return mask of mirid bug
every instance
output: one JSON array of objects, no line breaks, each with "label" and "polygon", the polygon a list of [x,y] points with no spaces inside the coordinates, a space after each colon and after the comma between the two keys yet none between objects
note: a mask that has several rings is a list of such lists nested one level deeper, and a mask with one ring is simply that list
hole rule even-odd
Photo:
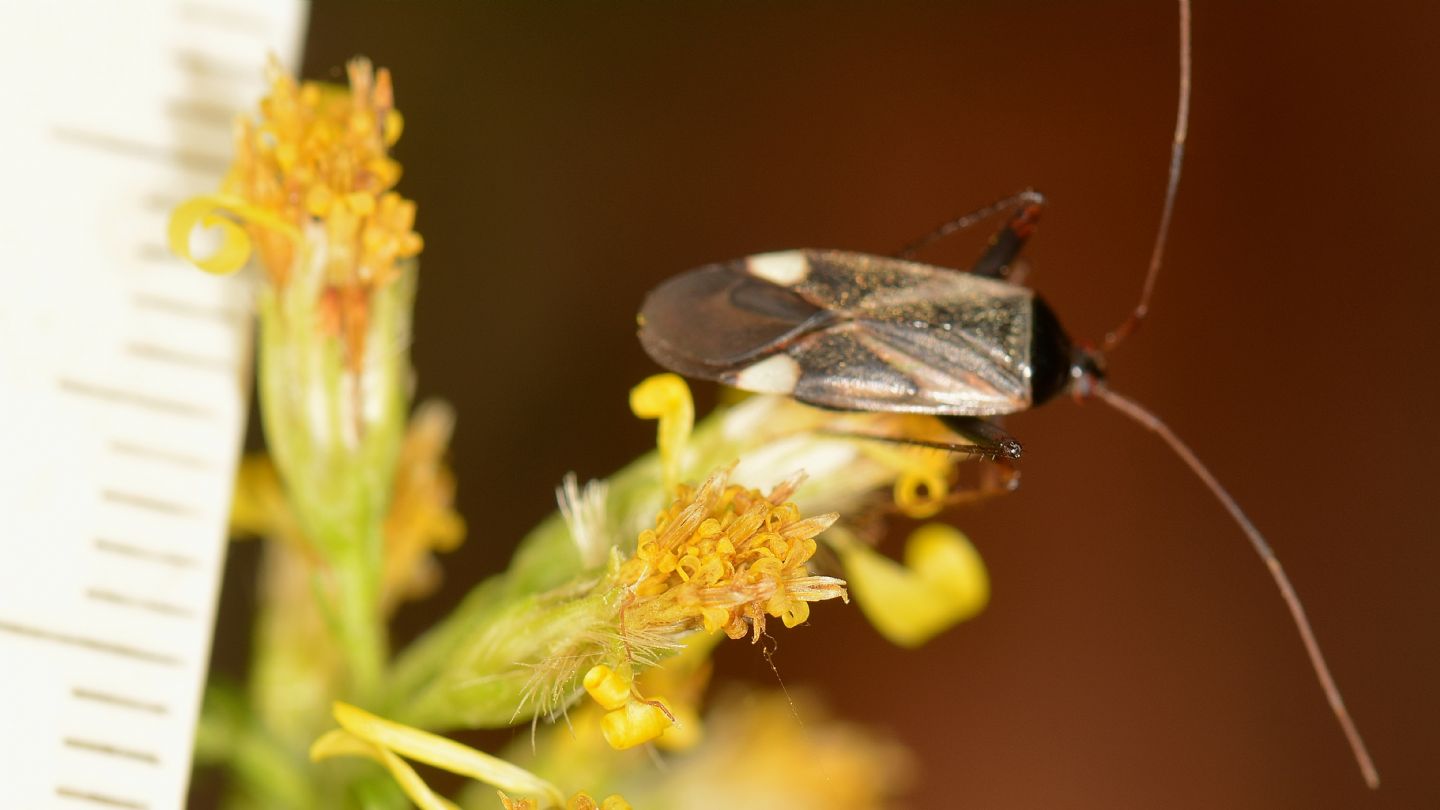
[{"label": "mirid bug", "polygon": [[[1159,226],[1138,305],[1095,349],[1071,340],[1046,302],[1028,288],[1008,278],[1044,203],[1035,191],[1023,192],[949,222],[891,258],[837,250],[798,250],[761,254],[702,267],[674,277],[653,290],[641,307],[639,339],[645,349],[659,364],[687,376],[718,381],[744,390],[788,395],[815,406],[844,410],[923,413],[940,417],[967,441],[947,448],[1009,463],[1021,456],[1021,447],[992,418],[1027,410],[1064,393],[1103,401],[1162,438],[1220,501],[1266,564],[1292,616],[1318,680],[1368,785],[1377,788],[1379,776],[1333,681],[1297,595],[1267,542],[1196,455],[1157,416],[1106,386],[1104,357],[1132,333],[1146,315],[1170,225],[1188,127],[1190,76],[1189,0],[1180,0],[1179,95],[1168,182]],[[978,261],[966,271],[921,264],[907,258],[927,244],[1006,211],[1011,214]]]},{"label": "mirid bug", "polygon": [[1025,205],[979,263],[968,274],[899,259],[840,251],[800,250],[758,255],[694,270],[670,280],[652,292],[642,310],[641,343],[656,361],[684,375],[713,379],[744,390],[791,395],[802,402],[833,409],[908,412],[938,415],[975,443],[956,448],[995,458],[1018,459],[1021,446],[983,418],[1014,413],[1044,402],[1063,391],[1102,378],[1099,356],[1072,344],[1048,306],[1028,288],[1003,281],[1003,273],[1024,238],[1019,235],[1038,210],[1040,197],[1029,191],[1019,196]]}]

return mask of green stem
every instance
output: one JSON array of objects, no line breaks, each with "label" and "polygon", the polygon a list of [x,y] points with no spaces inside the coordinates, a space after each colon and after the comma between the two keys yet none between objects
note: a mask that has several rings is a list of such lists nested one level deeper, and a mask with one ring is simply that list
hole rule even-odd
[{"label": "green stem", "polygon": [[245,705],[245,698],[235,687],[212,685],[207,690],[196,732],[195,757],[197,767],[224,765],[232,774],[231,793],[250,799],[256,806],[292,808],[296,810],[309,810],[318,806],[306,760],[258,727]]},{"label": "green stem", "polygon": [[330,582],[334,621],[349,680],[348,700],[362,706],[374,706],[380,695],[385,662],[388,657],[388,634],[379,606],[379,547],[381,527],[372,522],[358,533],[363,540],[330,546],[341,550],[332,563],[333,577]]}]

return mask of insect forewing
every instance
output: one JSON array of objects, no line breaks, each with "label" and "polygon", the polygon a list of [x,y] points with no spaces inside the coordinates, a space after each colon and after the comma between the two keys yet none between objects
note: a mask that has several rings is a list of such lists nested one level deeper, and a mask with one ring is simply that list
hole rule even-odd
[{"label": "insect forewing", "polygon": [[651,293],[641,312],[641,343],[658,362],[683,374],[716,380],[742,389],[788,394],[811,404],[840,409],[978,415],[1011,413],[1029,407],[1033,298],[1028,288],[904,260],[840,251],[799,250],[770,254],[704,267],[671,279]]}]

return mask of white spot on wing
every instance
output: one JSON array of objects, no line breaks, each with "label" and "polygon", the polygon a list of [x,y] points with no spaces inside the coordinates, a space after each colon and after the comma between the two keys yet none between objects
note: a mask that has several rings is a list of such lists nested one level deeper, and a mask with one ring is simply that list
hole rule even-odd
[{"label": "white spot on wing", "polygon": [[788,394],[793,392],[801,372],[800,365],[786,354],[778,354],[745,368],[735,375],[734,387],[754,392],[765,393]]},{"label": "white spot on wing", "polygon": [[754,276],[782,286],[792,286],[804,280],[809,272],[809,262],[802,251],[785,251],[750,256],[746,259],[747,271]]}]

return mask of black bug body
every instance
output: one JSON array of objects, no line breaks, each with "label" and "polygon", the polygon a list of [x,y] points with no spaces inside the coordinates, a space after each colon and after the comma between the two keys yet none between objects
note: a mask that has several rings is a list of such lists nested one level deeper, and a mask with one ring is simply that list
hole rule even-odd
[{"label": "black bug body", "polygon": [[685,272],[654,289],[642,307],[640,339],[647,352],[662,365],[688,376],[714,380],[748,391],[788,394],[806,403],[834,409],[922,413],[942,416],[983,417],[1014,413],[1042,403],[1067,386],[1075,359],[1072,345],[1047,305],[1031,289],[978,273],[966,273],[894,258],[831,250],[796,250],[755,256]]}]

